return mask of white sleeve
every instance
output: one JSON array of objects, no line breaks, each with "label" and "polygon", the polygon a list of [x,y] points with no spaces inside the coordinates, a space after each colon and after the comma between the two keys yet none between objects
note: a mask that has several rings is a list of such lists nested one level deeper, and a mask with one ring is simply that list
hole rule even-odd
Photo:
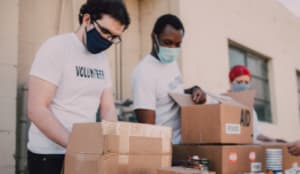
[{"label": "white sleeve", "polygon": [[258,121],[257,114],[254,108],[253,110],[253,138],[256,142],[257,140],[257,136],[261,134],[261,132],[258,125]]},{"label": "white sleeve", "polygon": [[105,84],[106,82],[105,88],[112,88],[112,83],[111,74],[111,70],[109,62],[107,57],[105,55],[105,61],[106,59],[104,68],[105,76]]},{"label": "white sleeve", "polygon": [[132,91],[134,103],[134,109],[144,109],[155,110],[156,98],[156,82],[153,76],[152,78],[149,74],[138,71],[135,71],[132,78]]},{"label": "white sleeve", "polygon": [[58,86],[59,82],[61,79],[62,74],[64,65],[63,63],[64,55],[60,54],[61,50],[58,46],[58,45],[54,43],[52,39],[50,39],[47,41],[41,46],[36,55],[33,63],[31,67],[30,75],[35,76],[52,83],[57,86]]}]

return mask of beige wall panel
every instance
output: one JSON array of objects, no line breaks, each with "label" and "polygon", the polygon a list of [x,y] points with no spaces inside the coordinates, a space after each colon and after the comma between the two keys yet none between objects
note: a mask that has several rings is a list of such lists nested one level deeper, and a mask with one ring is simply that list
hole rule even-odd
[{"label": "beige wall panel", "polygon": [[14,170],[15,164],[14,154],[15,152],[15,132],[13,131],[0,131],[0,138],[1,142],[6,142],[4,143],[0,143],[0,157],[1,155],[0,164],[0,173],[3,174],[14,174],[15,168]]},{"label": "beige wall panel", "polygon": [[[1,132],[2,131],[15,131],[16,123],[16,102],[15,98],[0,97],[0,107],[1,105],[0,112],[0,134]],[[2,141],[0,138],[1,142],[3,142],[5,141]]]},{"label": "beige wall panel", "polygon": [[141,56],[140,35],[140,17],[139,0],[127,0],[126,2],[125,0],[129,13],[130,13],[131,23],[127,31],[123,34],[122,39],[123,39],[121,47],[121,63],[122,69],[121,67],[122,81],[121,85],[122,87],[122,99],[124,100],[128,98],[131,98],[131,78],[132,72],[136,65],[139,61],[142,55]]},{"label": "beige wall panel", "polygon": [[5,97],[16,98],[16,91],[17,85],[16,87],[17,81],[17,71],[15,66],[11,66],[2,64],[0,64],[0,80],[1,84],[0,97]]}]

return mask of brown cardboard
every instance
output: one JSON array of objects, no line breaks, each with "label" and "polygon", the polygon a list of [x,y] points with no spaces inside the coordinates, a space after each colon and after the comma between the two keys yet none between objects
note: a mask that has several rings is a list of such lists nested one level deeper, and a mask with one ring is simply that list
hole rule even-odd
[{"label": "brown cardboard", "polygon": [[105,156],[97,154],[85,154],[67,153],[65,158],[65,162],[64,173],[67,174],[114,174],[118,174],[118,168],[116,167],[117,161],[117,155],[105,155]]},{"label": "brown cardboard", "polygon": [[[123,122],[115,122],[103,121],[102,120],[101,125],[103,128],[103,134],[106,135],[118,135],[123,138],[120,139],[120,144],[128,144],[129,139],[125,137],[141,137],[156,138],[160,138],[162,142],[162,149],[163,153],[168,154],[172,153],[172,147],[171,143],[172,137],[172,128],[168,127],[154,125],[146,124],[133,123]],[[126,153],[127,149],[124,145],[120,149],[122,153]]]},{"label": "brown cardboard", "polygon": [[65,161],[65,174],[102,174],[106,173],[113,174],[117,173],[132,174],[140,174],[141,172],[147,174],[154,174],[158,168],[171,166],[171,144],[172,132],[170,128],[150,125],[128,123],[108,122],[103,122],[101,123],[89,123],[75,124],[69,139],[69,143],[67,149]]},{"label": "brown cardboard", "polygon": [[[251,172],[251,165],[255,164],[253,168],[258,166],[254,163],[260,163],[261,167],[263,160],[263,155],[261,155],[262,150],[262,146],[252,145],[221,145],[178,145],[173,147],[173,160],[182,160],[187,159],[188,156],[195,155],[199,155],[200,158],[205,158],[209,160],[209,169],[215,171],[219,174],[235,174],[240,173]],[[255,153],[255,160],[253,157],[253,153]],[[249,157],[251,153],[251,161]]]},{"label": "brown cardboard", "polygon": [[264,170],[263,165],[265,159],[264,152],[263,148],[259,145],[244,145],[240,146],[240,164],[241,162],[240,168],[239,170],[243,172],[260,172]]},{"label": "brown cardboard", "polygon": [[[282,156],[283,164],[282,163],[283,167],[284,170],[288,170],[288,169],[292,168],[293,164],[298,164],[299,167],[300,165],[300,157],[298,156],[294,156],[290,154],[289,154],[287,146],[287,144],[283,143],[267,143],[262,145],[263,147],[264,153],[265,155],[265,150],[268,148],[279,148],[283,150],[283,158]],[[265,167],[265,162],[267,161],[264,161],[264,169]]]},{"label": "brown cardboard", "polygon": [[[157,174],[198,174],[201,172],[197,169],[188,168],[180,167],[168,167],[164,168],[158,169]],[[208,172],[208,174],[217,174],[214,172]]]},{"label": "brown cardboard", "polygon": [[245,106],[247,106],[249,108],[253,108],[255,101],[256,91],[251,89],[251,90],[242,91],[238,92],[230,92],[223,94],[227,96],[228,96],[237,101]]},{"label": "brown cardboard", "polygon": [[124,174],[156,174],[158,168],[171,166],[171,155],[119,155],[118,164],[119,162],[118,168],[118,172]]},{"label": "brown cardboard", "polygon": [[133,123],[117,122],[109,122],[105,121],[101,123],[89,123],[75,124],[73,127],[72,133],[69,139],[69,144],[67,148],[67,151],[86,153],[99,153],[110,152],[126,154],[172,154],[172,147],[171,142],[172,136],[172,132],[171,128],[159,126],[150,125]]},{"label": "brown cardboard", "polygon": [[253,140],[252,136],[253,132],[252,109],[249,109],[241,104],[231,99],[220,99],[221,104],[212,104],[198,105],[192,104],[191,98],[189,95],[171,94],[170,95],[181,107],[181,117],[182,139],[182,144],[252,144]]}]

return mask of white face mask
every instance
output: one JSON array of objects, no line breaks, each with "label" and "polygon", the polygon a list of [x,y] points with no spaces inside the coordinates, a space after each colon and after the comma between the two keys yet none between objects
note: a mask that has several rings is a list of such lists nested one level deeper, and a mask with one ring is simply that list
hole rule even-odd
[{"label": "white face mask", "polygon": [[155,37],[156,43],[158,47],[157,54],[158,57],[160,62],[163,64],[168,64],[173,62],[177,60],[179,56],[180,52],[180,48],[171,48],[160,46],[156,35]]}]

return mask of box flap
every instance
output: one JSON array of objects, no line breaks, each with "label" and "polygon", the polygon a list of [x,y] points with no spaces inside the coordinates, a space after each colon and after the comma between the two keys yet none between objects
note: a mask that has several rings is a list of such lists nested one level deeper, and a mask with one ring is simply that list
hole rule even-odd
[{"label": "box flap", "polygon": [[224,94],[220,95],[218,95],[207,92],[207,95],[210,97],[214,100],[218,101],[219,103],[228,104],[229,104],[241,107],[246,107],[248,106],[244,105],[230,96]]},{"label": "box flap", "polygon": [[253,108],[255,100],[256,92],[255,90],[246,90],[248,91],[234,92],[230,92],[223,94],[230,97],[242,104],[248,107],[249,108]]},{"label": "box flap", "polygon": [[170,93],[169,95],[179,106],[183,107],[187,106],[196,105],[192,100],[191,95],[187,94],[174,93]]},{"label": "box flap", "polygon": [[101,124],[99,123],[82,123],[78,124],[74,124],[73,127],[69,140],[67,148],[67,152],[84,153],[102,154],[103,152],[103,148],[104,138],[102,132]]},{"label": "box flap", "polygon": [[[96,154],[119,153],[128,154],[126,153],[147,154],[170,154],[172,151],[171,145],[172,135],[172,129],[168,127],[157,126],[144,124],[140,124],[121,122],[112,122],[104,121],[101,123],[86,123],[74,124],[72,132],[69,139],[69,143],[67,148],[67,152],[72,153]],[[149,146],[152,149],[148,149]]]},{"label": "box flap", "polygon": [[153,155],[156,154],[158,155],[163,153],[163,149],[162,138],[154,138],[136,137],[130,137],[129,152],[131,154],[149,154]]},{"label": "box flap", "polygon": [[115,122],[102,120],[101,125],[103,129],[103,134],[106,135],[118,135],[137,136],[145,137],[162,138],[168,140],[172,140],[172,128],[166,126],[162,126],[146,124],[137,123],[121,122]]},{"label": "box flap", "polygon": [[[197,105],[192,100],[191,95],[186,94],[174,93],[170,93],[169,95],[179,106],[184,107],[188,106]],[[235,99],[228,95],[217,95],[210,93],[207,92],[207,95],[217,101],[218,104],[224,103],[222,104],[228,104],[235,105],[241,107],[247,107],[247,106],[235,100]]]},{"label": "box flap", "polygon": [[[152,138],[160,138],[162,141],[162,152],[165,153],[171,153],[172,149],[171,150],[172,132],[172,128],[163,126],[152,125],[148,124],[131,123],[125,122],[118,122],[102,121],[101,123],[103,130],[103,134],[106,135],[118,135],[121,137],[119,141],[120,145],[120,148],[122,152],[128,151],[128,147],[124,146],[124,144],[128,144],[129,142],[129,137],[137,137]],[[147,140],[151,141],[153,140],[149,139]]]}]

